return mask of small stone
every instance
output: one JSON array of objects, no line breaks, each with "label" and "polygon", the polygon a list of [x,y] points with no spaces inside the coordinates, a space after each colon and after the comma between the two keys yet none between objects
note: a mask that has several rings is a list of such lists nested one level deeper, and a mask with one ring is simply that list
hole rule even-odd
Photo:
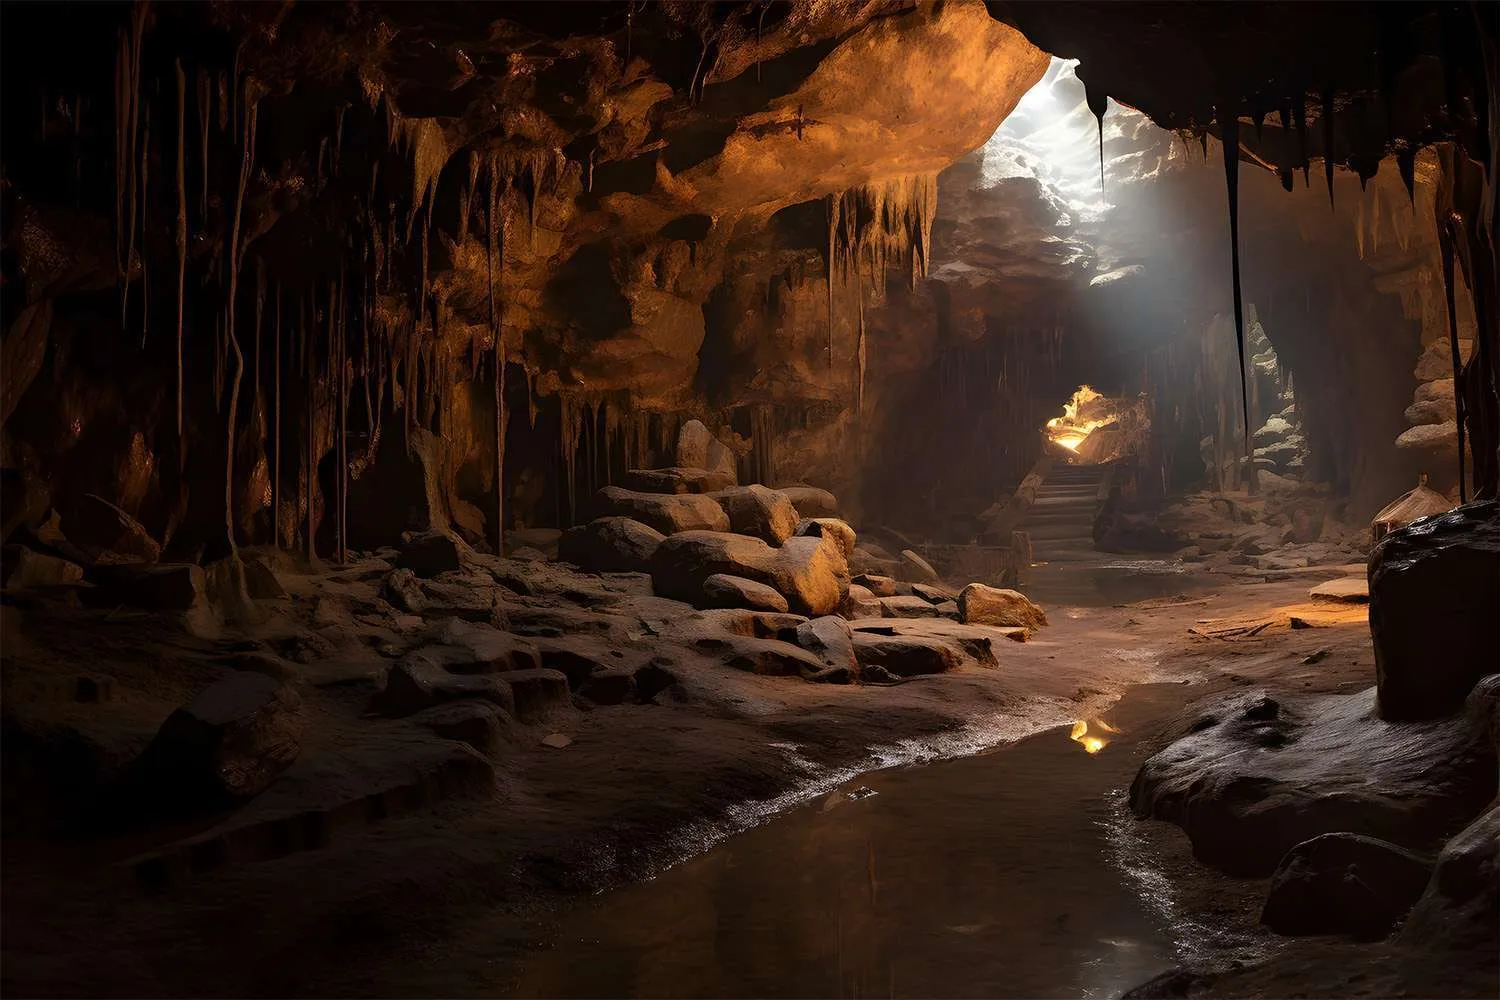
[{"label": "small stone", "polygon": [[573,737],[563,733],[551,733],[540,740],[541,745],[551,748],[558,749],[562,749],[568,747],[573,741]]}]

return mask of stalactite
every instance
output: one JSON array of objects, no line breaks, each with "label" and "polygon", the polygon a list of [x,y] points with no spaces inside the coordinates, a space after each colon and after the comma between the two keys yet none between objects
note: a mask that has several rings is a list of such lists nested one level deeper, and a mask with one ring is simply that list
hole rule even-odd
[{"label": "stalactite", "polygon": [[1332,89],[1325,89],[1322,98],[1322,115],[1324,131],[1324,164],[1325,176],[1330,202],[1330,208],[1334,208],[1335,131],[1333,97]]},{"label": "stalactite", "polygon": [[1407,144],[1396,152],[1396,162],[1401,179],[1408,193],[1410,202],[1414,206],[1415,161],[1417,150],[1415,145]]},{"label": "stalactite", "polygon": [[209,176],[209,135],[212,103],[210,79],[206,69],[199,67],[196,78],[197,106],[200,130],[201,160],[200,224],[207,228]]},{"label": "stalactite", "polygon": [[1105,189],[1105,158],[1103,134],[1103,124],[1108,106],[1108,98],[1106,93],[1097,86],[1085,82],[1086,102],[1091,113],[1095,116],[1097,127],[1101,193],[1102,199]]},{"label": "stalactite", "polygon": [[283,434],[281,400],[281,384],[282,304],[281,285],[277,282],[275,308],[275,325],[273,359],[274,369],[273,374],[274,458],[272,483],[273,487],[272,499],[273,547],[280,548],[280,484],[281,458]]},{"label": "stalactite", "polygon": [[834,348],[834,291],[836,251],[835,246],[835,235],[839,219],[839,196],[830,194],[827,211],[828,225],[827,281],[827,314],[828,364],[832,368]]},{"label": "stalactite", "polygon": [[246,107],[244,115],[243,148],[231,230],[229,288],[226,316],[227,339],[235,359],[227,422],[227,444],[225,490],[225,525],[231,551],[237,550],[234,528],[233,507],[233,480],[235,449],[235,428],[240,387],[244,368],[244,358],[235,332],[238,281],[243,252],[240,240],[244,199],[254,161],[258,96],[254,93],[255,81],[247,79],[245,86]]},{"label": "stalactite", "polygon": [[176,165],[178,206],[175,235],[178,259],[176,353],[176,414],[179,466],[181,470],[184,457],[184,361],[183,357],[185,314],[185,284],[187,257],[187,201],[185,177],[185,99],[186,81],[180,60],[176,60],[175,67],[178,87],[177,108],[178,133]]},{"label": "stalactite", "polygon": [[[1246,382],[1244,321],[1241,282],[1238,198],[1238,119],[1232,109],[1221,115],[1221,133],[1223,138],[1226,185],[1228,197],[1232,264],[1232,282],[1242,401],[1245,423],[1245,444],[1247,455],[1253,455],[1249,414],[1249,396]],[[1256,482],[1253,459],[1249,466],[1251,483]]]},{"label": "stalactite", "polygon": [[1454,395],[1456,410],[1459,491],[1461,503],[1467,503],[1467,486],[1465,478],[1465,399],[1463,389],[1462,366],[1455,303],[1455,279],[1453,239],[1449,219],[1439,217],[1438,222],[1438,233],[1443,275],[1449,342],[1454,383]]},{"label": "stalactite", "polygon": [[[496,501],[495,514],[495,551],[497,555],[504,555],[504,471],[505,431],[504,388],[506,360],[502,321],[497,314],[494,273],[498,242],[503,284],[504,248],[502,236],[497,231],[497,220],[503,225],[503,209],[499,206],[500,197],[497,193],[498,166],[492,159],[488,171],[488,195],[486,209],[486,275],[489,323],[493,345],[493,403],[495,412],[494,449]],[[501,219],[497,219],[497,209],[501,214]]]},{"label": "stalactite", "polygon": [[858,327],[856,351],[857,361],[857,380],[856,415],[862,417],[865,389],[867,353],[866,328],[863,297],[863,282],[856,275],[856,287],[858,306]]}]

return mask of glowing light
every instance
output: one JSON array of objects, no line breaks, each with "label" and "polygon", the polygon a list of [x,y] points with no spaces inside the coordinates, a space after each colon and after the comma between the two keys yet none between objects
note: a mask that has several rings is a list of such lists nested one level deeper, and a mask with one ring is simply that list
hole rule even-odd
[{"label": "glowing light", "polygon": [[[1113,422],[1117,418],[1114,412],[1098,413],[1099,406],[1088,407],[1105,398],[1086,384],[1079,387],[1065,404],[1063,416],[1053,418],[1045,425],[1049,440],[1071,451],[1077,451],[1093,430]],[[1086,408],[1095,415],[1086,417],[1082,415]]]},{"label": "glowing light", "polygon": [[[1073,723],[1070,734],[1070,739],[1080,744],[1087,753],[1091,755],[1097,754],[1108,745],[1109,740],[1103,736],[1091,734],[1091,725],[1089,720],[1078,720]],[[1094,719],[1092,723],[1092,729],[1100,733],[1117,734],[1121,731],[1102,720]]]}]

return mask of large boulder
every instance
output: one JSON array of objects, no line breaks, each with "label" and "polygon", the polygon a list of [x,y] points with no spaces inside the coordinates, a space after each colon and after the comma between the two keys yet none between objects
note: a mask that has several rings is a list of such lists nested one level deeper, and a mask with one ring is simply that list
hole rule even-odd
[{"label": "large boulder", "polygon": [[702,422],[695,419],[686,422],[679,431],[676,453],[677,467],[700,469],[728,476],[732,482],[737,480],[737,462],[734,452],[717,439]]},{"label": "large boulder", "polygon": [[1045,611],[1024,595],[1013,590],[995,588],[972,582],[957,595],[960,619],[962,623],[1000,627],[1022,627],[1033,630],[1048,625]]},{"label": "large boulder", "polygon": [[844,558],[848,561],[853,557],[856,545],[856,533],[848,523],[840,519],[831,517],[804,518],[797,523],[794,533],[799,536],[830,537],[836,541]]},{"label": "large boulder", "polygon": [[740,608],[783,613],[789,610],[787,599],[771,586],[741,577],[724,574],[713,574],[706,579],[703,586],[704,595],[703,608]]},{"label": "large boulder", "polygon": [[919,619],[866,619],[853,621],[851,627],[856,636],[865,635],[908,638],[944,644],[957,656],[960,664],[994,669],[998,664],[995,648],[995,640],[1001,638],[1024,640],[1025,629],[999,629],[965,625],[944,618],[923,618]]},{"label": "large boulder", "polygon": [[903,549],[900,554],[900,562],[898,572],[901,579],[907,582],[936,583],[940,581],[939,575],[930,563],[912,549]]},{"label": "large boulder", "polygon": [[664,536],[651,526],[628,517],[613,516],[600,518],[569,529],[563,533],[558,546],[558,558],[594,572],[644,572],[648,570],[649,560]]},{"label": "large boulder", "polygon": [[627,471],[623,484],[626,488],[640,492],[672,494],[691,493],[710,493],[735,486],[736,480],[733,474],[696,468],[671,467],[663,469],[643,470],[638,469]]},{"label": "large boulder", "polygon": [[812,519],[827,517],[836,517],[838,513],[838,502],[836,497],[827,490],[810,486],[799,485],[778,487],[779,491],[789,498],[801,518]]},{"label": "large boulder", "polygon": [[94,494],[82,494],[68,504],[62,518],[62,528],[68,542],[93,564],[104,565],[155,562],[161,555],[160,546],[137,520],[117,506]]},{"label": "large boulder", "polygon": [[1500,935],[1500,806],[1491,806],[1446,844],[1438,856],[1433,876],[1412,910],[1397,938],[1400,943],[1424,949],[1458,949],[1489,948],[1491,954]]},{"label": "large boulder", "polygon": [[729,532],[730,522],[722,507],[716,501],[705,495],[693,494],[663,494],[643,493],[609,485],[598,492],[601,507],[607,515],[632,518],[649,526],[666,536],[685,531],[706,531]]},{"label": "large boulder", "polygon": [[843,671],[850,679],[857,677],[859,668],[854,646],[853,634],[847,620],[836,616],[822,616],[803,623],[797,627],[795,633],[798,646],[816,656],[831,670]]},{"label": "large boulder", "polygon": [[1432,869],[1431,863],[1413,852],[1381,840],[1350,833],[1327,833],[1297,845],[1282,859],[1272,877],[1270,889],[1260,921],[1278,933],[1288,935],[1349,934],[1364,938],[1383,937],[1411,908],[1426,888]]},{"label": "large boulder", "polygon": [[140,760],[154,791],[162,795],[171,806],[193,810],[223,805],[259,794],[298,757],[303,724],[297,692],[273,676],[254,672],[240,672],[211,685],[187,704],[174,711],[162,725]]},{"label": "large boulder", "polygon": [[1137,817],[1162,819],[1184,828],[1198,860],[1238,877],[1269,876],[1292,847],[1325,833],[1347,832],[1377,838],[1414,851],[1433,850],[1492,800],[1496,790],[1495,759],[1488,738],[1467,716],[1424,722],[1388,723],[1376,714],[1374,688],[1357,694],[1321,696],[1285,705],[1254,691],[1212,701],[1188,713],[1179,723],[1188,734],[1145,761],[1131,786],[1130,804]]},{"label": "large boulder", "polygon": [[853,632],[853,642],[857,659],[862,668],[878,667],[897,677],[909,677],[927,674],[935,674],[958,668],[963,662],[962,656],[946,642],[932,636],[884,634],[858,630]]},{"label": "large boulder", "polygon": [[661,543],[651,561],[652,581],[657,595],[701,605],[706,601],[704,586],[708,578],[717,574],[739,577],[770,586],[786,598],[791,610],[800,614],[817,615],[833,613],[845,599],[849,583],[847,568],[835,544],[826,539],[807,537],[791,538],[778,550],[751,536],[708,531],[689,531],[669,536]]},{"label": "large boulder", "polygon": [[[939,618],[946,617],[945,608],[913,594],[909,595],[889,597],[878,599],[882,617],[907,619],[920,618]],[[956,607],[953,614],[957,616]]]},{"label": "large boulder", "polygon": [[1455,712],[1479,679],[1500,664],[1500,632],[1495,612],[1500,606],[1500,502],[1492,500],[1468,504],[1445,514],[1420,519],[1385,536],[1373,550],[1369,564],[1370,626],[1373,639],[1381,717],[1388,719],[1429,719]]},{"label": "large boulder", "polygon": [[798,526],[798,513],[786,495],[758,484],[738,486],[708,494],[724,509],[733,532],[760,538],[772,545],[779,546],[792,536]]}]

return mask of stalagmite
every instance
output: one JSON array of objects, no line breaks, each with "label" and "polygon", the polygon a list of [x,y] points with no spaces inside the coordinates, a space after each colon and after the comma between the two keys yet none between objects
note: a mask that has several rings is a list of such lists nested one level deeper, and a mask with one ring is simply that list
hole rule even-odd
[{"label": "stalagmite", "polygon": [[[1247,454],[1252,454],[1251,426],[1249,415],[1249,396],[1246,382],[1244,326],[1240,261],[1238,197],[1238,119],[1232,109],[1222,115],[1221,128],[1229,211],[1232,266],[1232,280],[1236,334],[1245,432],[1245,445]],[[1256,480],[1253,461],[1249,467],[1250,483],[1254,484]]]},{"label": "stalagmite", "polygon": [[187,200],[185,184],[185,76],[179,59],[175,64],[178,89],[177,108],[178,134],[176,163],[178,208],[175,234],[178,259],[176,352],[176,411],[179,469],[184,459],[184,392],[183,351],[185,312],[185,283],[187,256]]}]

